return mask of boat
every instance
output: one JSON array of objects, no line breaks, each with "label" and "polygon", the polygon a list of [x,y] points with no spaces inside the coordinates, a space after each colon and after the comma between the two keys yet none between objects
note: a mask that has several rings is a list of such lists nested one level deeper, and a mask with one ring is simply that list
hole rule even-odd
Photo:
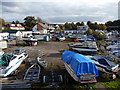
[{"label": "boat", "polygon": [[79,43],[75,43],[71,45],[69,45],[69,48],[73,50],[81,52],[81,51],[84,52],[97,52],[98,50],[96,43],[97,42],[85,41],[87,42]]},{"label": "boat", "polygon": [[15,50],[14,50],[12,54],[16,55],[15,54],[17,55],[22,53],[26,53],[25,49],[23,48],[19,48]]},{"label": "boat", "polygon": [[106,47],[107,50],[111,50],[120,49],[120,43],[118,44],[110,45]]},{"label": "boat", "polygon": [[47,63],[44,58],[40,57],[37,57],[37,60],[38,64],[44,68],[48,67],[47,66]]},{"label": "boat", "polygon": [[29,38],[24,38],[23,41],[26,42],[27,45],[34,46],[38,44],[38,39],[32,38],[33,37]]},{"label": "boat", "polygon": [[52,36],[53,40],[60,41],[64,41],[66,39],[63,34],[56,34],[58,35],[54,35]]},{"label": "boat", "polygon": [[116,56],[120,57],[120,49],[114,49],[116,50],[112,50],[111,53],[112,54]]},{"label": "boat", "polygon": [[0,47],[0,55],[3,55],[4,53]]},{"label": "boat", "polygon": [[116,73],[120,70],[119,68],[119,64],[117,64],[109,60],[108,60],[102,56],[98,55],[94,55],[92,56],[85,56],[88,57],[90,60],[91,58],[91,60],[96,66],[98,70],[106,73],[113,73],[111,72]]},{"label": "boat", "polygon": [[94,63],[89,59],[83,55],[69,51],[65,50],[63,53],[62,58],[63,61],[66,69],[70,75],[76,82],[83,83],[95,83],[97,82],[96,77],[98,77],[98,71]]},{"label": "boat", "polygon": [[40,70],[41,72],[41,67],[36,63],[35,63],[31,65],[28,69],[24,77],[24,80],[27,82],[31,82],[29,81],[35,82],[39,80]]},{"label": "boat", "polygon": [[18,54],[14,55],[15,54],[4,54],[0,56],[0,76],[2,77],[6,77],[11,74],[20,66],[23,61],[24,60],[29,56],[25,53],[21,53],[21,54],[16,55]]}]

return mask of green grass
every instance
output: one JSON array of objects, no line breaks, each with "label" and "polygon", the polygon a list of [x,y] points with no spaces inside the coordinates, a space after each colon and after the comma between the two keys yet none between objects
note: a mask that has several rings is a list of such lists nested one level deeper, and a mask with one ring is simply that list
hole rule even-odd
[{"label": "green grass", "polygon": [[106,88],[113,89],[119,89],[120,87],[120,80],[118,79],[114,80],[116,81],[106,82],[101,84],[105,85]]},{"label": "green grass", "polygon": [[[88,86],[86,85],[73,85],[73,88],[76,89],[88,89]],[[97,90],[97,88],[94,84],[90,84],[90,86],[92,89],[93,90]]]},{"label": "green grass", "polygon": [[97,86],[96,86],[92,84],[89,86],[92,87],[92,90],[98,90]]}]

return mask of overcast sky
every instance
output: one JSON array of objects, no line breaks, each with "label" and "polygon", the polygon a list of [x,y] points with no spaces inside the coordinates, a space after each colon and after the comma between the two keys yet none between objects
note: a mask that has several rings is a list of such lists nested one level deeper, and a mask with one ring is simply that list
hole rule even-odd
[{"label": "overcast sky", "polygon": [[18,20],[21,22],[24,22],[24,18],[27,16],[32,16],[39,17],[47,22],[52,23],[57,23],[74,22],[79,22],[83,21],[85,22],[90,21],[94,22],[96,21],[102,23],[106,22],[110,20],[117,20],[118,18],[118,3],[120,0],[0,0],[1,1],[1,5],[0,6],[2,11],[0,11],[0,12],[2,16],[1,16],[6,22],[10,22]]}]

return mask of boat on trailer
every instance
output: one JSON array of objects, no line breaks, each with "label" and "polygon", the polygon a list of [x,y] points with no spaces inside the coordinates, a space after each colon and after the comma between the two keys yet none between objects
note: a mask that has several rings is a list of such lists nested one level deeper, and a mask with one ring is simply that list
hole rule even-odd
[{"label": "boat on trailer", "polygon": [[39,76],[41,71],[41,67],[36,63],[34,64],[32,64],[28,69],[26,72],[25,77],[24,75],[24,80],[27,82],[32,82],[30,81],[35,82],[39,80]]},{"label": "boat on trailer", "polygon": [[95,65],[91,60],[84,56],[80,54],[65,50],[63,53],[62,58],[63,61],[66,69],[72,78],[76,81],[82,83],[95,83],[97,82],[96,77],[98,77],[98,71]]},{"label": "boat on trailer", "polygon": [[22,53],[18,55],[10,54],[4,54],[0,56],[0,75],[1,77],[5,77],[11,74],[20,66],[23,61],[24,60],[29,56],[25,53]]},{"label": "boat on trailer", "polygon": [[37,57],[37,60],[38,64],[44,68],[48,67],[47,66],[47,63],[45,59],[41,57]]}]

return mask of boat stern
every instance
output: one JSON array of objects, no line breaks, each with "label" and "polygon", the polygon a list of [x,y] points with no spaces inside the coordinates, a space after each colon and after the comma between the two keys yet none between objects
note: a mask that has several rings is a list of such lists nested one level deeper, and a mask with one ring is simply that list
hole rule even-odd
[{"label": "boat stern", "polygon": [[80,78],[80,82],[83,83],[96,83],[97,82],[96,77],[95,75],[87,74],[83,75],[81,75]]},{"label": "boat stern", "polygon": [[7,70],[5,69],[0,69],[0,77],[6,77],[5,71]]},{"label": "boat stern", "polygon": [[112,72],[118,72],[120,69],[118,63],[116,66],[112,68]]}]

